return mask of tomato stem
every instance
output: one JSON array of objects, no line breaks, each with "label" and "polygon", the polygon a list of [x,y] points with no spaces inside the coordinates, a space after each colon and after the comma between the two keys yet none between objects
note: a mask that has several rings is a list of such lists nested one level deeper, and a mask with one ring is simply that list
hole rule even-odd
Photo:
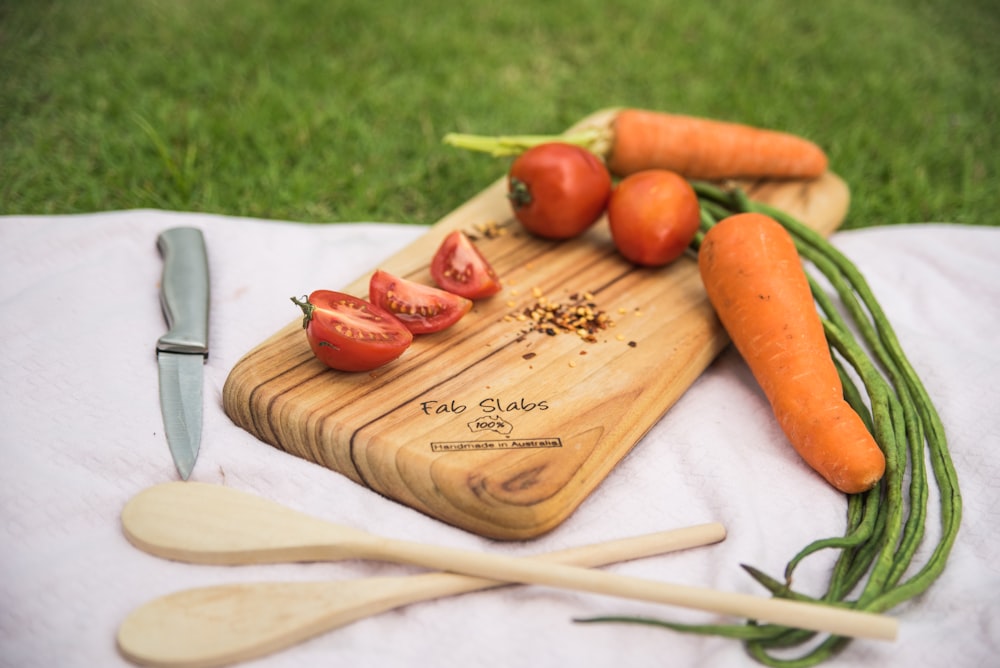
[{"label": "tomato stem", "polygon": [[309,302],[307,296],[303,295],[302,299],[300,300],[292,296],[290,300],[302,309],[304,315],[302,327],[306,328],[311,320],[315,307],[314,305]]},{"label": "tomato stem", "polygon": [[509,182],[509,190],[507,197],[511,202],[515,209],[519,209],[527,206],[532,203],[532,195],[529,187],[524,181],[515,177],[510,177]]}]

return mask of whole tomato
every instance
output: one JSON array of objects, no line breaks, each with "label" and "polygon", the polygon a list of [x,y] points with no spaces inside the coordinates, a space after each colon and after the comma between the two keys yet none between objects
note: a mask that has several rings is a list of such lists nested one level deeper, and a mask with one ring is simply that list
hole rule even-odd
[{"label": "whole tomato", "polygon": [[634,173],[619,182],[611,196],[607,208],[609,227],[616,247],[624,257],[634,263],[647,266],[662,266],[681,256],[696,234],[700,221],[700,205],[695,191],[687,180],[672,171],[655,169]]},{"label": "whole tomato", "polygon": [[514,160],[508,174],[508,196],[515,216],[527,230],[541,237],[552,239],[566,239],[579,235],[597,221],[604,212],[612,187],[611,177],[604,163],[593,153],[581,147],[561,142],[548,142],[528,149]]}]

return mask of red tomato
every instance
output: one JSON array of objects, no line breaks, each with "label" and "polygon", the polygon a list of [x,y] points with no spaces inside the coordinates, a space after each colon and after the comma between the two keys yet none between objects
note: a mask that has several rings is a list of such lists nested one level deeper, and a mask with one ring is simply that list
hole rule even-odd
[{"label": "red tomato", "polygon": [[518,156],[512,164],[508,176],[508,194],[515,216],[527,230],[539,236],[551,239],[567,239],[581,234],[600,218],[605,209],[612,187],[611,177],[603,162],[589,150],[566,143],[552,142],[532,147]]},{"label": "red tomato", "polygon": [[472,301],[461,296],[436,288],[395,276],[378,269],[372,275],[369,286],[369,298],[371,302],[396,316],[413,334],[422,334],[440,331],[452,325],[464,316],[472,308]]},{"label": "red tomato", "polygon": [[635,173],[620,181],[612,194],[608,204],[608,221],[613,240],[620,253],[632,263],[649,266],[662,266],[674,260],[684,253],[699,228],[700,218],[700,205],[693,187],[682,176],[670,171],[654,169]]},{"label": "red tomato", "polygon": [[354,372],[374,369],[399,357],[410,346],[413,334],[392,314],[366,301],[348,294],[324,290],[317,290],[310,294],[306,302],[291,298],[302,309],[305,316],[303,322],[309,344],[315,356],[330,367],[338,370]]},{"label": "red tomato", "polygon": [[502,287],[495,271],[471,241],[463,232],[457,230],[450,233],[443,241],[432,260],[430,269],[432,277],[439,287],[454,294],[470,299],[478,299],[493,295],[500,291]]}]

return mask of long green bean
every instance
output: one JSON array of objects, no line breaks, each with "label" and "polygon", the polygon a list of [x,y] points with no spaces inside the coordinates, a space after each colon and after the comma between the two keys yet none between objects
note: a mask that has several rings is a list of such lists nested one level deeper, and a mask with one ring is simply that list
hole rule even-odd
[{"label": "long green bean", "polygon": [[[917,508],[911,508],[912,516],[919,517],[921,536],[924,517],[920,509],[926,502],[927,486],[923,481],[924,459],[924,444],[931,463],[935,481],[940,491],[941,536],[930,557],[900,592],[898,588],[888,591],[880,597],[879,609],[887,609],[925,590],[942,572],[958,531],[961,517],[961,498],[956,474],[947,446],[943,425],[926,390],[903,351],[889,321],[861,273],[821,235],[783,212],[763,204],[751,203],[753,209],[772,215],[796,236],[831,259],[853,290],[853,294],[868,311],[877,335],[868,337],[870,345],[877,347],[879,361],[890,368],[895,386],[901,397],[912,396],[917,425],[910,436],[910,473],[920,488],[910,497],[917,500]],[[911,557],[919,538],[914,537],[911,545],[904,543],[902,555]],[[856,321],[863,321],[859,307],[854,310]],[[896,578],[901,577],[905,566],[897,569]],[[849,297],[847,304],[853,303],[854,299]]]},{"label": "long green bean", "polygon": [[[860,270],[822,235],[779,209],[751,200],[743,190],[693,182],[702,208],[701,227],[691,248],[697,252],[705,233],[718,221],[737,213],[753,211],[772,216],[791,233],[810,276],[810,283],[844,387],[845,398],[862,417],[886,456],[886,474],[878,486],[861,494],[847,495],[846,524],[843,536],[816,539],[793,556],[786,565],[783,582],[747,565],[744,570],[774,596],[883,613],[927,590],[943,572],[961,524],[962,503],[958,480],[948,449],[944,427],[926,389],[907,358],[890,323]],[[828,636],[814,643],[817,633],[748,620],[746,624],[685,624],[645,618],[601,617],[582,622],[618,622],[650,624],[685,632],[734,638],[743,641],[749,655],[764,665],[797,668],[817,665],[837,654],[849,643],[848,637]],[[824,594],[816,597],[792,589],[792,573],[801,562],[821,550],[839,550]],[[940,531],[934,547],[918,567],[913,562],[925,538],[931,482],[937,487]],[[840,301],[834,301],[812,273],[821,275]],[[784,656],[789,648],[804,648],[798,657]]]}]

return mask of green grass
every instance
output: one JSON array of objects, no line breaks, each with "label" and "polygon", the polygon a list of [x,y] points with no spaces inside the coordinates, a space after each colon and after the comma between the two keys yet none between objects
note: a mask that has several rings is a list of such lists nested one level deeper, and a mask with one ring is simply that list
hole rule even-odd
[{"label": "green grass", "polygon": [[785,0],[621,0],[462,2],[455,0],[92,0],[77,2],[0,0],[0,214],[52,214],[149,207],[317,222],[370,220],[433,223],[505,172],[506,162],[445,147],[440,140],[446,132],[557,133],[594,110],[622,104],[730,119],[800,133],[820,143],[853,191],[852,209],[845,227],[925,221],[995,224],[1000,205],[1000,11],[995,0],[841,0],[819,3]]}]

